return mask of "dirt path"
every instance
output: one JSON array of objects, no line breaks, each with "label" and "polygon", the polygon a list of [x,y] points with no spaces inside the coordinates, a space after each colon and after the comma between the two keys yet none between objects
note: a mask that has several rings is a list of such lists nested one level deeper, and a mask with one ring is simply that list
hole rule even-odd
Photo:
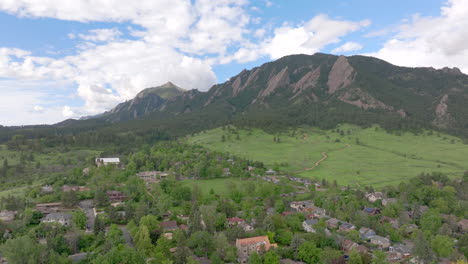
[{"label": "dirt path", "polygon": [[[309,168],[305,168],[301,170],[293,172],[294,173],[301,173],[307,171],[313,170],[314,169],[318,166],[324,161],[327,159],[328,159],[328,153],[326,152],[321,152],[322,158],[315,162],[315,164],[311,167]],[[347,144],[346,145],[346,146],[337,150],[340,150],[351,147],[351,145]]]}]

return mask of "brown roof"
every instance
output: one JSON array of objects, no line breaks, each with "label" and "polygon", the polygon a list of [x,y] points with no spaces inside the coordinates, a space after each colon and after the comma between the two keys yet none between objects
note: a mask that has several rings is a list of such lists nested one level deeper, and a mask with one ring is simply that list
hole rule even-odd
[{"label": "brown roof", "polygon": [[463,219],[458,222],[459,227],[465,231],[467,231],[468,229],[468,219]]},{"label": "brown roof", "polygon": [[166,230],[171,230],[178,229],[178,226],[176,221],[164,221],[166,222],[161,222],[161,227]]},{"label": "brown roof", "polygon": [[269,247],[277,247],[277,244],[270,244],[268,236],[259,236],[257,237],[248,238],[242,239],[237,239],[236,241],[236,245],[240,245],[244,246],[246,245],[255,244],[263,242],[266,244],[266,248],[268,251]]},{"label": "brown roof", "polygon": [[234,218],[229,218],[228,221],[231,222],[235,222],[239,223],[240,222],[244,222],[244,219],[243,219],[236,217],[232,217]]}]

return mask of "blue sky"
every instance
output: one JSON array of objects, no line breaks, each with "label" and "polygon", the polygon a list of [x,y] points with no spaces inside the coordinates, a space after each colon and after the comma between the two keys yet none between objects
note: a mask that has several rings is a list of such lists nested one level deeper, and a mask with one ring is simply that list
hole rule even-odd
[{"label": "blue sky", "polygon": [[99,113],[111,108],[121,101],[127,100],[146,87],[155,86],[171,81],[184,88],[206,90],[213,84],[224,81],[244,69],[248,69],[289,54],[321,52],[346,55],[361,54],[379,57],[397,65],[409,66],[458,67],[464,72],[468,71],[468,48],[464,41],[468,35],[465,29],[468,24],[468,0],[435,0],[389,1],[369,0],[345,1],[292,0],[288,1],[268,0],[142,0],[137,3],[131,0],[107,1],[103,0],[45,1],[4,1],[0,1],[0,92],[0,125],[12,125],[54,123],[64,119]]}]

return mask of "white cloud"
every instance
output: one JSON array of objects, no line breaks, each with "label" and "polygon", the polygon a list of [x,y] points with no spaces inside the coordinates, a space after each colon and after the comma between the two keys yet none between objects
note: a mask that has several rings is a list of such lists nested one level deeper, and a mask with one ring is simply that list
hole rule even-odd
[{"label": "white cloud", "polygon": [[62,111],[62,115],[65,117],[69,118],[74,116],[74,112],[72,110],[69,106],[64,106]]},{"label": "white cloud", "polygon": [[82,39],[87,41],[98,42],[103,42],[112,41],[117,39],[123,34],[117,29],[113,28],[111,29],[98,29],[90,30],[89,29],[88,34],[79,34],[78,36]]},{"label": "white cloud", "polygon": [[364,47],[360,44],[355,42],[353,42],[349,41],[351,42],[346,42],[346,43],[332,50],[332,53],[336,53],[334,54],[340,53],[344,53],[361,50]]},{"label": "white cloud", "polygon": [[36,112],[43,112],[44,110],[45,109],[41,106],[37,105],[33,107],[33,110]]},{"label": "white cloud", "polygon": [[468,73],[468,47],[465,40],[468,39],[468,0],[448,0],[441,9],[440,15],[435,17],[423,17],[419,15],[414,15],[410,21],[402,24],[394,35],[389,40],[385,42],[382,48],[376,52],[367,55],[375,56],[398,65],[411,66],[432,66],[438,68],[447,66],[452,67],[459,67],[463,72]]}]

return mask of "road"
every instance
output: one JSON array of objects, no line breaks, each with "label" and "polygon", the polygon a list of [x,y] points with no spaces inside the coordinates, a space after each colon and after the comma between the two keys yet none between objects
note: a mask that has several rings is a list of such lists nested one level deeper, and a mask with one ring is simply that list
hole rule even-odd
[{"label": "road", "polygon": [[93,209],[94,205],[93,200],[84,200],[79,203],[79,207],[84,211],[87,217],[87,222],[86,227],[88,232],[93,232],[94,229],[95,217]]}]

